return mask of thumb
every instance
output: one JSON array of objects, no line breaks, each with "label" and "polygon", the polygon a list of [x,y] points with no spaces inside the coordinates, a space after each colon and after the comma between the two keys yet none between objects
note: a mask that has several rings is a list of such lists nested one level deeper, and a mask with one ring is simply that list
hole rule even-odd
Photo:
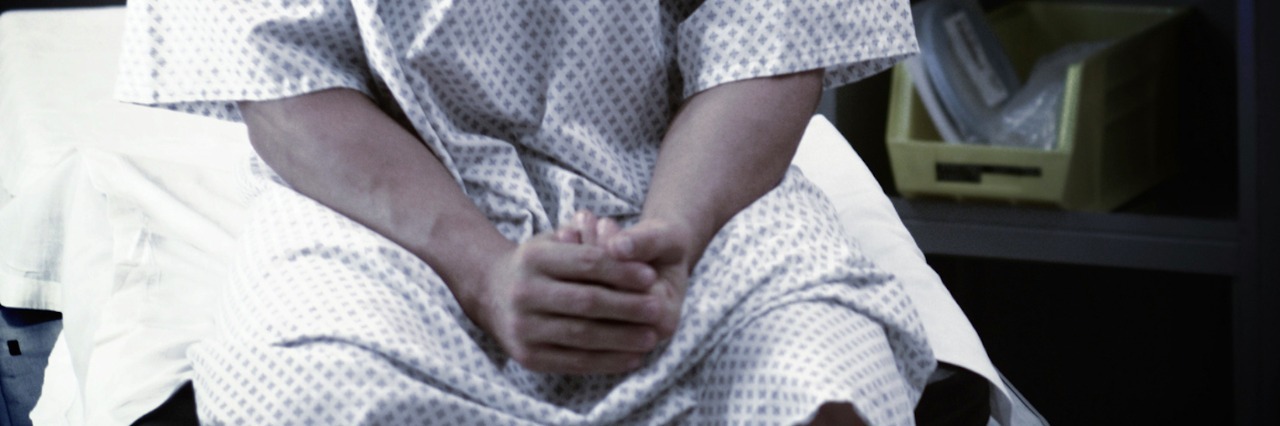
[{"label": "thumb", "polygon": [[670,227],[658,222],[647,222],[643,221],[631,227],[618,232],[607,241],[606,246],[609,253],[614,257],[620,260],[646,262],[660,261],[669,258],[674,259],[680,257],[682,248]]}]

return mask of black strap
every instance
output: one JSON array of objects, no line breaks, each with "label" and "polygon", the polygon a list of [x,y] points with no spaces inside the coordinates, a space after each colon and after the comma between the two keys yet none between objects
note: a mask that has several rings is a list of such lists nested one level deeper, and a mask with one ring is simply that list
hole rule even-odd
[{"label": "black strap", "polygon": [[[915,411],[916,420],[918,425],[986,425],[990,414],[990,387],[986,380],[976,374],[962,368],[952,367],[955,371],[951,376],[927,386]],[[192,382],[188,381],[176,391],[162,404],[133,423],[134,426],[164,426],[199,425]]]},{"label": "black strap", "polygon": [[172,426],[199,425],[199,421],[197,416],[193,385],[189,380],[171,395],[167,400],[154,410],[144,415],[134,422],[132,426]]},{"label": "black strap", "polygon": [[948,368],[954,372],[951,376],[927,385],[915,410],[916,424],[923,426],[948,425],[970,425],[985,426],[990,416],[990,385],[984,378],[965,369],[940,362],[939,368]]}]

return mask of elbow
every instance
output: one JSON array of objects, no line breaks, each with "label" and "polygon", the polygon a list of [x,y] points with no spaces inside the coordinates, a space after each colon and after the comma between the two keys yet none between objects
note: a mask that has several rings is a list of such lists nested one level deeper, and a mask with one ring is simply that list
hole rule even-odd
[{"label": "elbow", "polygon": [[361,114],[369,114],[369,110],[380,111],[363,93],[349,89],[332,89],[282,99],[262,101],[242,101],[237,104],[247,129],[251,146],[268,165],[280,172],[325,164],[324,158],[358,152],[365,131],[360,126],[373,120],[360,119]]}]

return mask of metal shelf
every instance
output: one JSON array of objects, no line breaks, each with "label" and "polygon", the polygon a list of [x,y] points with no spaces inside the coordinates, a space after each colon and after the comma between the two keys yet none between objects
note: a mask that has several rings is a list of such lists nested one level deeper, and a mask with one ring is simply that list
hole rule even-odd
[{"label": "metal shelf", "polygon": [[1238,228],[1235,220],[1142,215],[1129,213],[1085,213],[1030,207],[963,203],[943,200],[912,200],[895,197],[892,203],[924,253],[1116,267],[1223,275],[1235,275],[1239,269]]}]

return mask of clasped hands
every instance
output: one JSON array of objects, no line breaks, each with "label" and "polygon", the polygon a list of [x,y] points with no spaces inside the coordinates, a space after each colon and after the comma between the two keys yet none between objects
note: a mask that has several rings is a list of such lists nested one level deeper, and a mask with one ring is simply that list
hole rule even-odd
[{"label": "clasped hands", "polygon": [[582,211],[575,215],[573,222],[553,232],[536,236],[506,252],[484,277],[485,296],[478,311],[481,326],[494,337],[513,360],[534,371],[569,374],[604,374],[629,372],[642,366],[649,354],[672,336],[678,325],[690,267],[697,255],[692,234],[675,222],[652,219],[622,230],[615,221]]}]

